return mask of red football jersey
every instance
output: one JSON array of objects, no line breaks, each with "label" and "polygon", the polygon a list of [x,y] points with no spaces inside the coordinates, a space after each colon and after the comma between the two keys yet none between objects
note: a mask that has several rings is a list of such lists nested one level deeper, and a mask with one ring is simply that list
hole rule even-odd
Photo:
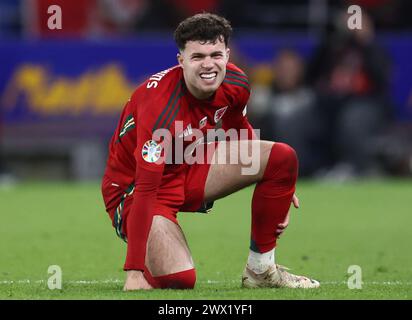
[{"label": "red football jersey", "polygon": [[[183,151],[197,139],[204,141],[204,136],[200,139],[196,135],[191,141],[186,141],[193,133],[193,129],[200,129],[204,135],[219,124],[223,130],[234,129],[248,129],[250,140],[254,135],[253,130],[246,117],[246,105],[250,95],[250,87],[245,73],[233,64],[228,63],[224,81],[211,98],[203,100],[196,99],[186,87],[181,67],[177,66],[155,74],[137,88],[124,108],[115,133],[110,143],[109,154],[104,178],[110,180],[115,191],[106,194],[104,198],[107,211],[113,210],[119,203],[121,196],[130,185],[135,185],[133,200],[132,211],[129,217],[128,228],[134,231],[128,233],[128,247],[126,261],[124,269],[143,270],[146,245],[156,199],[156,194],[163,175],[184,170],[187,165],[182,159],[182,155],[174,154],[176,140],[183,137]],[[170,135],[164,139],[156,139],[153,135],[159,129],[167,129]],[[165,159],[169,159],[165,165]]]}]

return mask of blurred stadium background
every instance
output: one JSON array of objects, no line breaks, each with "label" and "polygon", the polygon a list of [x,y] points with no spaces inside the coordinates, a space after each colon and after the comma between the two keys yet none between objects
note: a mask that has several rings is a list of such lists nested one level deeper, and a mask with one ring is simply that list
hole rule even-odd
[{"label": "blurred stadium background", "polygon": [[[302,1],[272,1],[268,0],[246,1],[220,0],[187,1],[177,0],[93,0],[75,1],[53,0],[0,0],[0,94],[1,98],[0,159],[1,184],[5,185],[26,179],[83,181],[100,179],[106,159],[106,148],[121,109],[136,85],[150,75],[175,64],[176,48],[171,34],[181,19],[196,12],[207,11],[223,14],[233,23],[234,34],[231,44],[233,61],[246,70],[252,82],[253,92],[248,108],[251,123],[261,130],[262,138],[287,142],[296,148],[300,158],[300,176],[339,181],[368,176],[412,176],[412,62],[412,23],[408,16],[412,9],[411,1],[391,0],[335,1],[318,0]],[[346,10],[350,4],[360,5],[363,10],[362,30],[348,31]],[[49,30],[47,8],[54,3],[62,7],[63,25],[62,30]]]}]

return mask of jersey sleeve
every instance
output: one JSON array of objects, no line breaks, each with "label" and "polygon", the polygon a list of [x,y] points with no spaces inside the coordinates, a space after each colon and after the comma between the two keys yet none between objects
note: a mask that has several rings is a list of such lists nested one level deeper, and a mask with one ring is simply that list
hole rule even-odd
[{"label": "jersey sleeve", "polygon": [[166,156],[168,146],[170,142],[170,138],[155,138],[153,132],[156,122],[162,111],[161,109],[164,103],[163,95],[143,94],[132,96],[132,101],[136,106],[137,113],[136,126],[137,133],[136,138],[137,139],[134,157],[136,162],[135,185],[131,210],[128,217],[127,226],[127,249],[126,260],[124,266],[124,270],[144,270],[147,241],[152,221],[154,204],[156,203],[157,191],[161,182],[165,164],[164,160]]},{"label": "jersey sleeve", "polygon": [[[231,85],[231,94],[233,101],[233,108],[230,113],[230,116],[225,117],[223,124],[223,129],[227,130],[231,128],[238,129],[240,139],[246,138],[250,140],[257,139],[257,136],[247,117],[247,103],[250,97],[250,87],[248,78],[243,71],[232,64],[229,64],[230,68],[227,69],[227,73],[224,82]],[[241,129],[245,129],[248,135],[241,134]]]}]

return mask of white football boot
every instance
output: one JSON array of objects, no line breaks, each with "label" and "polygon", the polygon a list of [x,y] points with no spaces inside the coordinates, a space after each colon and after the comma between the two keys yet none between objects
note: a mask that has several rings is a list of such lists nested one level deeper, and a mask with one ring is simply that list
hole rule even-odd
[{"label": "white football boot", "polygon": [[276,264],[270,267],[267,271],[261,274],[256,274],[250,270],[246,267],[245,267],[242,278],[242,286],[246,288],[317,288],[321,285],[318,281],[308,278],[304,276],[300,276],[289,273],[287,268]]}]

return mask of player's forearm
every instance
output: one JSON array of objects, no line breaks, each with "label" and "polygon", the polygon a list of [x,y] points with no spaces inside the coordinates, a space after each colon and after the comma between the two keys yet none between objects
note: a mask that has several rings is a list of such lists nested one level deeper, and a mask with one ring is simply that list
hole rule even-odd
[{"label": "player's forearm", "polygon": [[245,129],[249,130],[248,131],[248,139],[251,140],[256,140],[257,138],[257,136],[252,126],[247,119],[244,119],[245,126]]},{"label": "player's forearm", "polygon": [[146,250],[146,245],[152,222],[153,214],[153,208],[156,201],[158,185],[160,185],[162,174],[145,170],[143,170],[137,177],[133,199],[132,209],[128,218],[127,227],[127,250],[126,261],[124,266],[124,270],[144,270]]},{"label": "player's forearm", "polygon": [[[245,140],[245,138],[248,140],[256,140],[257,138],[257,136],[253,128],[249,122],[246,118],[243,118],[238,125],[239,137],[240,140]],[[247,130],[247,135],[246,135],[239,130]]]}]

